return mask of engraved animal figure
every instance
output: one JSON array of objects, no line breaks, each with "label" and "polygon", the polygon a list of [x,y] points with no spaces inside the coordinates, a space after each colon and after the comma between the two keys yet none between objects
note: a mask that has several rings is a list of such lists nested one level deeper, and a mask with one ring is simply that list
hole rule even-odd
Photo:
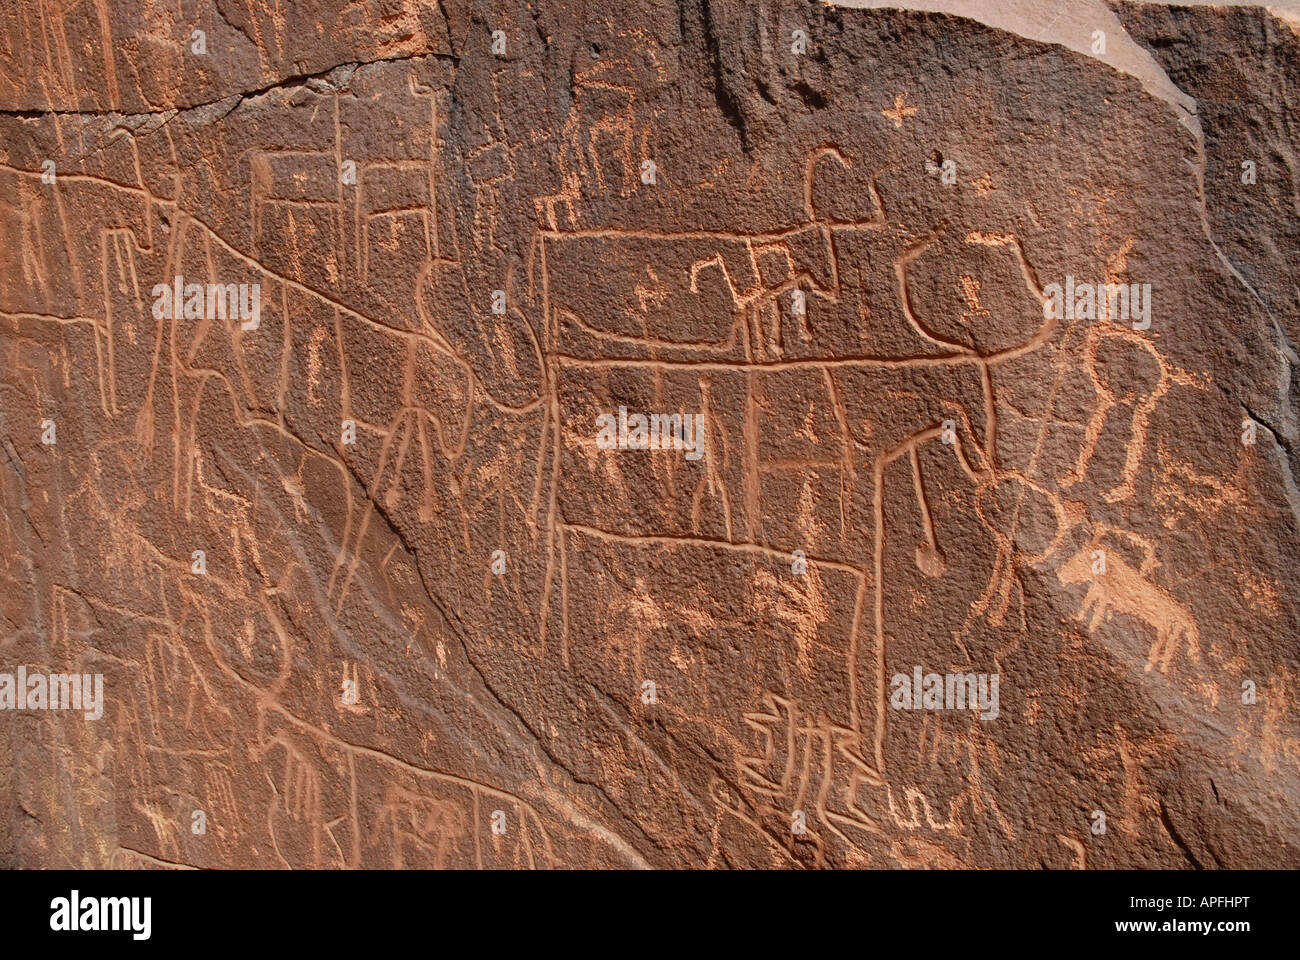
[{"label": "engraved animal figure", "polygon": [[1099,535],[1085,545],[1058,570],[1058,579],[1064,584],[1088,583],[1088,589],[1077,619],[1084,622],[1090,615],[1089,630],[1094,632],[1104,619],[1108,623],[1114,613],[1130,616],[1145,623],[1155,632],[1156,638],[1150,649],[1146,671],[1157,665],[1166,674],[1180,643],[1186,643],[1189,657],[1195,664],[1200,662],[1198,630],[1195,621],[1187,609],[1146,576],[1155,562],[1150,551],[1139,569],[1135,569],[1114,551],[1106,551],[1104,572],[1093,573],[1093,555],[1100,541]]}]

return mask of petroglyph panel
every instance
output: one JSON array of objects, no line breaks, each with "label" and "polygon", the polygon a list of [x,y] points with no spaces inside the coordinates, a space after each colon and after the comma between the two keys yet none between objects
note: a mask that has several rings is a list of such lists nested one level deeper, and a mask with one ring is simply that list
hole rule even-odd
[{"label": "petroglyph panel", "polygon": [[[0,749],[0,864],[30,867],[556,868],[669,867],[1251,867],[1300,865],[1298,409],[1300,143],[1282,105],[1300,100],[1295,22],[1261,9],[1114,4],[1123,65],[964,16],[781,2],[581,3],[312,3],[190,4],[176,17],[115,4],[5,5],[0,38]],[[101,715],[34,705],[3,678],[27,674],[102,676]]]}]

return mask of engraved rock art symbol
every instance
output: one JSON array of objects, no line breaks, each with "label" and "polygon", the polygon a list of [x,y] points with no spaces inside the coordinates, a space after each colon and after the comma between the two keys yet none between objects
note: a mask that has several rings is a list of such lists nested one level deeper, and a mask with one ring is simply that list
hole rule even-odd
[{"label": "engraved rock art symbol", "polygon": [[1109,530],[1101,527],[1086,544],[1060,567],[1057,574],[1063,584],[1089,584],[1077,619],[1087,622],[1089,630],[1095,633],[1102,623],[1111,621],[1115,614],[1132,618],[1147,627],[1156,636],[1148,654],[1146,671],[1156,668],[1166,674],[1181,648],[1185,647],[1188,659],[1194,664],[1200,664],[1199,634],[1196,623],[1189,611],[1149,578],[1156,565],[1154,549],[1147,539],[1122,531],[1113,531],[1135,542],[1143,552],[1143,560],[1136,569],[1115,551],[1107,551],[1105,573],[1094,573],[1092,556]]}]

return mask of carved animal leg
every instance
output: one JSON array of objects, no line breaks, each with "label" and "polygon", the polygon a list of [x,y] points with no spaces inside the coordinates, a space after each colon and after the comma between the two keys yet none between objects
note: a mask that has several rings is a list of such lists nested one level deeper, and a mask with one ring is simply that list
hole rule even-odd
[{"label": "carved animal leg", "polygon": [[1164,631],[1158,631],[1156,640],[1151,647],[1148,656],[1148,662],[1145,668],[1145,672],[1149,672],[1154,665],[1159,665],[1162,673],[1167,673],[1167,663],[1162,661],[1162,652],[1166,646],[1172,646],[1171,641],[1166,636]]},{"label": "carved animal leg", "polygon": [[1109,619],[1109,606],[1100,586],[1094,584],[1089,589],[1085,599],[1085,607],[1091,606],[1092,617],[1089,627],[1090,631],[1095,631],[1101,624],[1104,619]]}]

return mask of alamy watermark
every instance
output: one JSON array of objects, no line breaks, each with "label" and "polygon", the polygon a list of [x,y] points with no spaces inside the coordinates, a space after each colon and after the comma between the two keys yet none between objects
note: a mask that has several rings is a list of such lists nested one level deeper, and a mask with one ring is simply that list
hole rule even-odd
[{"label": "alamy watermark", "polygon": [[26,666],[18,666],[16,674],[0,673],[0,710],[81,710],[87,720],[97,720],[103,715],[103,674],[58,674],[28,673]]},{"label": "alamy watermark", "polygon": [[171,285],[160,283],[153,287],[151,293],[154,299],[153,313],[154,319],[239,319],[243,330],[256,330],[260,323],[260,284],[185,283],[182,275],[176,275]]},{"label": "alamy watermark", "polygon": [[75,888],[68,897],[56,897],[51,902],[50,929],[55,932],[108,931],[129,931],[135,941],[151,939],[151,897],[82,897]]},{"label": "alamy watermark", "polygon": [[970,673],[926,674],[920,665],[914,667],[912,675],[897,673],[891,679],[890,707],[897,710],[969,710],[979,708],[981,721],[995,720],[999,713],[999,674]]},{"label": "alamy watermark", "polygon": [[596,417],[597,434],[596,438],[598,449],[641,450],[684,450],[686,460],[700,460],[705,454],[705,414],[628,414],[626,406],[619,406],[618,414],[604,413]]},{"label": "alamy watermark", "polygon": [[1054,283],[1047,285],[1043,291],[1046,298],[1043,309],[1045,319],[1111,319],[1131,323],[1134,330],[1148,330],[1151,323],[1151,284],[1128,284],[1077,282],[1072,275],[1066,275],[1064,286]]}]

